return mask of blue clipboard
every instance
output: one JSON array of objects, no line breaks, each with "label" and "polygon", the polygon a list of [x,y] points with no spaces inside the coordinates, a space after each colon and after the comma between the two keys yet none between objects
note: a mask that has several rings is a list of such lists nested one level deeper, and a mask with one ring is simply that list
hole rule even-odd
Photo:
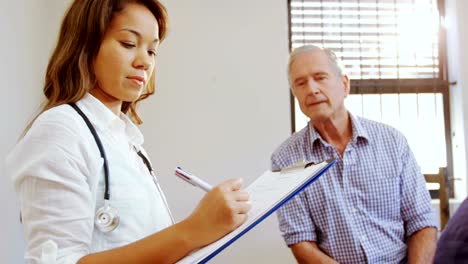
[{"label": "blue clipboard", "polygon": [[[241,231],[234,236],[223,242],[207,254],[203,254],[200,258],[191,259],[191,254],[176,263],[206,263],[253,228],[278,209],[284,204],[316,180],[328,170],[337,161],[334,159],[330,159],[317,164],[311,163],[305,163],[303,162],[279,171],[274,171],[269,173],[284,173],[287,177],[286,173],[300,170],[305,171],[308,167],[321,166],[318,170],[311,172],[313,174],[307,176],[300,184],[296,186],[286,195],[277,200],[271,208],[264,212],[254,221],[245,226],[240,225]],[[198,252],[194,252],[195,256]],[[213,244],[218,242],[216,240]]]}]

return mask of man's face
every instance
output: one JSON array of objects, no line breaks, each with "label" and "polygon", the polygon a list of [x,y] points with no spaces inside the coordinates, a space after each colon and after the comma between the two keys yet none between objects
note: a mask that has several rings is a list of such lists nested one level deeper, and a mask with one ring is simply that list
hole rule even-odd
[{"label": "man's face", "polygon": [[320,50],[314,51],[308,51],[298,54],[291,65],[290,70],[290,74],[292,89],[293,93],[297,99],[302,112],[309,117],[312,123],[314,124],[343,117],[340,115],[348,115],[344,104],[344,100],[349,93],[349,80],[347,76],[338,76],[338,72],[332,65],[326,54]]}]

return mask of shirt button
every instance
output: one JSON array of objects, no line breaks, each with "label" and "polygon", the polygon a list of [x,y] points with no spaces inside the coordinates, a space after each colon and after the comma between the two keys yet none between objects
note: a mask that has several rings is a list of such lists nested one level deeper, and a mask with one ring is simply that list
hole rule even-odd
[{"label": "shirt button", "polygon": [[356,213],[357,211],[357,210],[354,206],[352,209],[352,213]]},{"label": "shirt button", "polygon": [[362,237],[361,235],[361,240],[364,241],[368,240],[367,239],[367,238],[364,234]]}]

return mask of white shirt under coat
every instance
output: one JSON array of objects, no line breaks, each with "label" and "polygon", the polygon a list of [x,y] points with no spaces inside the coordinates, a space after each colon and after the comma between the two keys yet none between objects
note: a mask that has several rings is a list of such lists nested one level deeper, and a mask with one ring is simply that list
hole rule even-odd
[{"label": "white shirt under coat", "polygon": [[102,206],[104,201],[104,178],[103,161],[93,136],[80,115],[68,105],[57,106],[41,114],[27,133],[14,148],[6,160],[7,175],[12,176],[21,208],[26,244],[25,260],[29,263],[42,263],[43,249],[50,253],[46,257],[55,259],[55,263],[75,263],[85,255],[125,245],[150,235],[170,225],[171,219],[159,192],[154,183],[148,169],[133,147],[140,149],[144,139],[138,128],[123,114],[118,117],[92,95],[88,94],[76,104],[89,119],[100,137],[108,158],[110,189],[110,205],[118,210],[120,218],[120,225],[110,233],[103,233],[94,226],[95,211]]}]

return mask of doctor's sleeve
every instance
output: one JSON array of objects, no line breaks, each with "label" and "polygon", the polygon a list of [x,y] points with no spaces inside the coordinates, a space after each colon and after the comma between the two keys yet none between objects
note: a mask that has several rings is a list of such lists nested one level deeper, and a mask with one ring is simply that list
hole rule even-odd
[{"label": "doctor's sleeve", "polygon": [[42,263],[43,252],[47,247],[52,250],[51,255],[56,263],[70,264],[75,263],[82,257],[90,253],[90,247],[93,231],[95,203],[87,177],[88,169],[85,161],[73,152],[73,146],[66,144],[73,144],[73,140],[66,142],[68,138],[73,138],[73,132],[61,127],[42,125],[34,128],[20,141],[7,160],[7,174],[13,177],[16,192],[19,199],[26,244],[25,260],[29,263]]}]

